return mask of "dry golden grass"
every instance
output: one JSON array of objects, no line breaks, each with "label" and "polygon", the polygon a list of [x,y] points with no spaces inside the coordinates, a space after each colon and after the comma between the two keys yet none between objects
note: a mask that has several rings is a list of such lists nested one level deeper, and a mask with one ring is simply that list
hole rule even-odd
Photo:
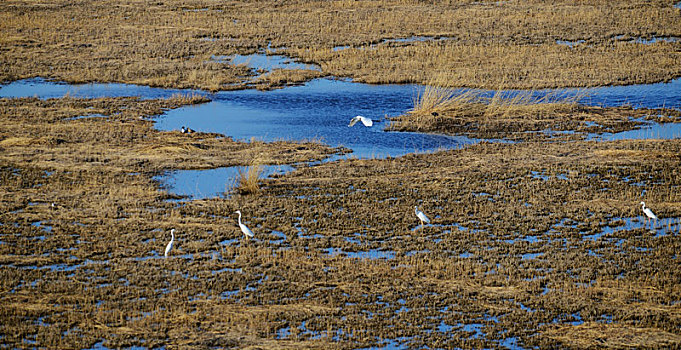
[{"label": "dry golden grass", "polygon": [[[447,74],[446,86],[524,88],[642,83],[667,80],[681,75],[680,42],[659,42],[648,45],[618,39],[619,34],[629,38],[680,37],[678,14],[671,1],[635,3],[604,1],[515,2],[489,3],[473,1],[432,2],[396,0],[337,2],[301,1],[285,2],[270,0],[254,2],[219,3],[203,0],[194,0],[178,3],[120,0],[105,3],[52,0],[47,2],[5,1],[0,6],[0,82],[39,76],[74,82],[110,81],[183,88],[199,88],[213,91],[246,87],[255,75],[249,68],[216,61],[211,57],[235,54],[248,54],[271,47],[299,59],[321,65],[324,75],[342,76],[373,83],[427,82],[434,73]],[[274,73],[261,79],[261,89],[316,77],[318,73],[295,73]],[[380,43],[385,39],[408,38],[414,36],[442,36],[448,40]],[[574,47],[556,44],[557,40],[586,41]],[[333,47],[345,45],[351,48],[333,51]]]},{"label": "dry golden grass", "polygon": [[623,349],[642,348],[675,348],[681,345],[681,335],[675,334],[652,328],[644,328],[618,324],[588,323],[574,326],[568,325],[557,327],[544,334],[558,340],[569,346],[582,349],[603,348]]},{"label": "dry golden grass", "polygon": [[276,69],[268,73],[262,75],[257,78],[254,83],[256,88],[261,89],[268,89],[293,85],[300,84],[310,80],[326,75],[318,71],[308,70],[277,69]]},{"label": "dry golden grass", "polygon": [[[433,74],[443,75],[448,87],[532,89],[541,88],[636,84],[670,80],[680,75],[681,57],[678,52],[679,43],[668,43],[662,42],[648,45],[631,43],[618,43],[571,48],[558,44],[520,45],[509,43],[467,44],[456,42],[416,43],[406,46],[380,45],[374,49],[360,48],[339,51],[311,48],[289,50],[295,55],[309,61],[320,62],[325,73],[337,76],[352,76],[356,81],[368,83],[416,83],[427,84]],[[654,65],[648,64],[649,60],[656,60]]]},{"label": "dry golden grass", "polygon": [[239,174],[237,179],[238,183],[238,187],[237,189],[239,193],[245,195],[258,193],[260,191],[259,182],[263,171],[262,166],[254,162],[249,167],[240,169],[237,174]]},{"label": "dry golden grass", "polygon": [[[588,133],[618,132],[633,129],[642,124],[635,119],[645,118],[659,123],[678,122],[681,114],[678,110],[668,109],[633,109],[629,107],[615,107],[605,108],[581,105],[576,102],[584,97],[583,93],[570,94],[564,93],[540,94],[533,91],[504,91],[498,90],[490,97],[486,97],[486,92],[478,90],[457,90],[437,85],[428,85],[415,94],[414,107],[405,114],[391,119],[387,130],[429,132],[456,135],[465,135],[476,138],[502,138],[518,140],[553,137],[581,139]],[[557,131],[569,131],[570,133],[556,136],[545,134],[546,130]]]},{"label": "dry golden grass", "polygon": [[407,112],[415,115],[438,114],[452,110],[459,109],[463,106],[469,106],[480,102],[479,93],[473,90],[459,91],[454,90],[445,86],[436,84],[426,85],[423,89],[419,90],[413,100],[413,108]]}]

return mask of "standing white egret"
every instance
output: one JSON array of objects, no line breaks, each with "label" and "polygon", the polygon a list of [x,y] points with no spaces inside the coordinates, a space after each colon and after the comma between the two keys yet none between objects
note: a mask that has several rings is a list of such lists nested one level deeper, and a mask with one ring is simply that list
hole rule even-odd
[{"label": "standing white egret", "polygon": [[365,127],[370,127],[373,125],[373,121],[370,119],[363,116],[358,115],[351,119],[350,123],[349,123],[348,127],[352,127],[354,125],[359,121],[361,121]]},{"label": "standing white egret", "polygon": [[239,214],[238,223],[241,230],[247,238],[251,238],[254,237],[254,233],[245,225],[241,223],[241,213],[238,209],[235,213],[237,213]]},{"label": "standing white egret", "polygon": [[417,209],[419,208],[416,206],[415,207],[415,212],[416,216],[420,219],[422,227],[424,225],[424,221],[426,223],[430,223],[430,222],[429,218],[421,211]]},{"label": "standing white egret", "polygon": [[175,229],[171,229],[171,240],[167,245],[165,249],[164,257],[167,257],[169,253],[172,248],[174,240],[174,235]]},{"label": "standing white egret", "polygon": [[652,211],[650,208],[646,208],[645,203],[643,201],[639,203],[642,205],[642,209],[644,213],[647,217],[649,219],[655,220],[655,222],[658,218]]}]

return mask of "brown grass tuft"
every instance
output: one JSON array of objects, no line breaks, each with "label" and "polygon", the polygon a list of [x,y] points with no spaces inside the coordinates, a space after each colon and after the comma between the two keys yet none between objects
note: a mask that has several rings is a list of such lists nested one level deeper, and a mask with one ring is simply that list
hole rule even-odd
[{"label": "brown grass tuft", "polygon": [[622,324],[605,324],[593,322],[577,325],[564,325],[558,326],[544,333],[548,337],[558,340],[565,344],[580,348],[663,348],[678,347],[681,343],[681,336],[677,334],[673,334],[660,329],[650,328],[635,327]]},{"label": "brown grass tuft", "polygon": [[241,194],[255,194],[260,191],[259,182],[260,177],[263,172],[262,165],[254,163],[250,166],[239,170],[238,185],[237,191]]}]

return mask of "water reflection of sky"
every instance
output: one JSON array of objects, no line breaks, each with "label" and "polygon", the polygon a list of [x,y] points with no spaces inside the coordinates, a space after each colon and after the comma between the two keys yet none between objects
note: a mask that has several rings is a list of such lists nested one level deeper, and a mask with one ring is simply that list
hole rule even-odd
[{"label": "water reflection of sky", "polygon": [[[304,85],[269,91],[245,90],[211,93],[189,90],[165,89],[123,84],[85,84],[73,85],[50,82],[37,78],[17,81],[0,87],[0,97],[26,97],[55,98],[67,95],[86,98],[132,96],[143,98],[167,98],[175,94],[192,92],[208,96],[212,102],[170,110],[157,120],[157,128],[161,130],[178,130],[183,124],[199,131],[221,133],[239,140],[249,141],[253,138],[265,141],[288,140],[317,140],[332,146],[344,146],[353,150],[352,157],[369,158],[394,157],[416,152],[429,152],[460,147],[477,141],[468,138],[429,134],[388,132],[382,131],[388,122],[386,118],[403,114],[412,107],[412,100],[422,87],[417,85],[372,85],[356,83],[347,80],[317,79]],[[613,106],[627,104],[636,107],[656,108],[661,107],[681,109],[681,78],[667,83],[578,89],[538,90],[534,94],[538,97],[548,94],[559,96],[584,96],[580,102],[592,105]],[[235,182],[236,169],[221,169],[169,173],[164,182],[174,193],[199,198],[219,195]],[[617,134],[591,135],[592,139],[607,140],[631,138],[678,138],[681,132],[679,124],[651,124],[641,129]],[[354,115],[363,115],[376,121],[371,129],[358,124],[353,127],[346,126]],[[502,93],[509,97],[524,91],[510,90]],[[484,91],[483,95],[491,97],[495,91]]]},{"label": "water reflection of sky", "polygon": [[[319,140],[332,146],[343,146],[353,149],[355,156],[364,158],[373,157],[400,156],[408,153],[432,151],[442,148],[452,148],[475,141],[464,137],[456,137],[428,134],[383,132],[387,122],[385,116],[396,116],[403,113],[411,107],[411,99],[415,88],[395,85],[375,86],[335,80],[319,79],[302,86],[265,92],[254,90],[224,92],[213,95],[210,103],[171,110],[156,123],[160,130],[177,130],[183,125],[189,125],[196,130],[217,132],[242,140],[256,139],[265,141],[288,140]],[[356,115],[362,115],[374,119],[375,123],[370,129],[359,124],[348,128],[349,120]]]},{"label": "water reflection of sky", "polygon": [[627,140],[658,139],[676,139],[681,138],[681,123],[668,123],[664,124],[652,123],[648,123],[648,124],[638,129],[625,131],[617,133],[589,134],[589,139],[605,141]]},{"label": "water reflection of sky", "polygon": [[[236,186],[236,182],[239,177],[239,171],[245,172],[247,168],[243,167],[228,167],[203,170],[178,170],[169,172],[158,178],[171,193],[195,199],[213,197],[219,196]],[[262,166],[261,178],[269,176],[273,174],[281,174],[293,170],[292,166],[282,165],[274,165],[272,166]]]},{"label": "water reflection of sky", "polygon": [[317,65],[301,63],[294,60],[286,56],[278,55],[251,54],[249,55],[214,56],[211,58],[217,62],[229,63],[233,65],[245,65],[253,69],[261,69],[266,71],[270,71],[274,69],[292,69],[313,70],[320,71],[321,69]]}]

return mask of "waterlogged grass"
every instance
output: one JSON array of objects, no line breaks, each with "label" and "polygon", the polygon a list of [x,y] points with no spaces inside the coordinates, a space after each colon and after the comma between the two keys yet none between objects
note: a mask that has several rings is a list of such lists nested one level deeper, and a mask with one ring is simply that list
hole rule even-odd
[{"label": "waterlogged grass", "polygon": [[[678,10],[668,2],[630,4],[596,0],[579,3],[370,1],[213,3],[200,0],[178,3],[122,1],[103,2],[0,2],[0,82],[39,76],[74,82],[106,81],[215,91],[253,86],[264,89],[292,84],[328,74],[374,83],[430,83],[433,75],[442,79],[418,98],[413,111],[393,121],[392,128],[530,141],[514,143],[482,143],[462,149],[384,159],[354,159],[322,163],[269,179],[259,179],[256,166],[243,174],[244,184],[231,197],[175,202],[154,177],[164,170],[239,166],[309,162],[338,151],[313,142],[238,143],[219,134],[153,130],[153,119],[167,109],[204,101],[203,97],[180,95],[168,100],[110,99],[0,99],[0,331],[0,340],[9,347],[89,348],[166,347],[217,348],[356,348],[381,346],[446,348],[681,347],[678,252],[681,248],[680,140],[585,142],[579,134],[629,130],[647,120],[678,122],[678,111],[585,107],[569,101],[541,101],[528,97],[455,95],[447,87],[529,88],[643,83],[668,80],[680,75],[679,41],[653,38],[678,38]],[[213,58],[276,51],[323,70],[274,70],[267,73]],[[645,224],[638,202],[644,200],[662,220],[655,225]],[[235,221],[237,209],[256,237],[246,241]],[[415,204],[433,220],[422,228],[412,211]],[[565,131],[562,142],[543,142],[547,130]],[[171,256],[162,258],[172,227],[177,233]]]},{"label": "waterlogged grass", "polygon": [[[508,346],[534,348],[620,346],[624,340],[638,347],[678,347],[681,342],[679,269],[673,268],[681,245],[680,140],[482,143],[462,149],[384,159],[352,159],[299,167],[286,175],[257,181],[258,193],[173,203],[153,178],[157,169],[198,168],[228,164],[251,165],[253,159],[266,164],[305,161],[332,151],[313,143],[237,143],[214,134],[154,131],[148,118],[177,104],[162,100],[64,98],[47,100],[0,99],[0,286],[0,334],[5,345],[65,348],[109,347],[352,348],[392,345],[404,347],[487,348]],[[656,226],[644,224],[639,202],[643,200],[661,219]],[[246,241],[237,224],[236,209],[256,236]],[[422,227],[412,212],[415,204],[431,218],[431,224]],[[176,229],[173,249],[167,259],[163,255],[172,228]],[[91,113],[104,117],[73,119]]]},{"label": "waterlogged grass", "polygon": [[[21,165],[29,162],[38,167],[51,171],[59,170],[66,171],[85,170],[94,165],[107,165],[118,171],[132,173],[161,171],[167,169],[194,169],[249,165],[256,156],[267,164],[286,164],[323,158],[331,150],[314,142],[262,142],[240,143],[218,134],[204,133],[183,134],[178,131],[159,132],[153,128],[153,119],[166,110],[190,103],[205,102],[203,97],[178,95],[166,100],[141,100],[137,98],[111,98],[89,99],[69,98],[40,100],[36,98],[0,99],[0,107],[4,121],[0,145],[3,149],[0,159],[7,164]],[[77,118],[90,115],[105,116],[96,118]]]}]

